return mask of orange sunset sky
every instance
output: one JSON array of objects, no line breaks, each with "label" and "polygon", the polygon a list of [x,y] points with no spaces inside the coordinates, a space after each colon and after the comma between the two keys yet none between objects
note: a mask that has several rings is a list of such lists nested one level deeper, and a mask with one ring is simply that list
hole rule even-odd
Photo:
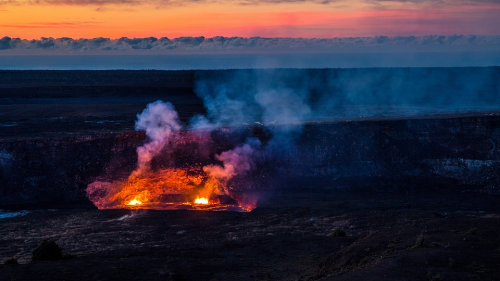
[{"label": "orange sunset sky", "polygon": [[41,37],[61,37],[84,38],[105,37],[109,38],[130,37],[144,37],[215,36],[241,36],[325,38],[340,37],[356,37],[381,35],[394,36],[398,35],[461,34],[500,35],[500,1],[492,0],[429,0],[425,1],[409,0],[392,1],[380,0],[356,0],[352,1],[336,0],[250,0],[246,1],[230,0],[152,0],[148,1],[126,0],[0,0],[0,36],[19,37],[25,39],[37,39]]}]

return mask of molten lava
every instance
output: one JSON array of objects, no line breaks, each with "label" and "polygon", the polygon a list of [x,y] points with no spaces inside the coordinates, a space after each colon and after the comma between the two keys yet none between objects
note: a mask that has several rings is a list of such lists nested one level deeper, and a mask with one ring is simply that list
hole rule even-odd
[{"label": "molten lava", "polygon": [[132,200],[126,205],[133,206],[140,205],[143,203],[135,199]]},{"label": "molten lava", "polygon": [[[226,186],[218,180],[205,174],[202,169],[192,168],[169,168],[149,172],[120,181],[106,182],[94,182],[87,187],[87,193],[90,200],[100,209],[117,209],[121,208],[144,209],[159,209],[163,210],[170,209],[215,210],[227,210],[248,212],[256,207],[256,202],[228,190]],[[218,198],[220,197],[227,198],[221,202]]]},{"label": "molten lava", "polygon": [[[160,129],[158,134],[162,136],[156,147],[155,140],[156,135],[148,136],[148,142],[137,149],[138,157],[138,164],[136,169],[130,173],[128,177],[109,181],[95,181],[87,186],[87,197],[100,209],[118,209],[122,208],[137,209],[155,209],[224,210],[241,211],[245,212],[250,211],[256,207],[256,200],[249,198],[229,187],[229,179],[238,174],[236,167],[249,170],[254,164],[249,159],[253,148],[248,144],[238,147],[233,150],[215,154],[215,158],[221,163],[211,164],[212,147],[216,145],[207,131],[183,131],[167,133],[155,126],[150,130]],[[104,178],[114,178],[116,175],[105,175]],[[156,124],[157,118],[156,121],[145,124]]]},{"label": "molten lava", "polygon": [[201,198],[200,199],[199,197],[195,199],[194,203],[197,204],[202,204],[206,205],[209,204],[209,200],[208,199],[203,197]]}]

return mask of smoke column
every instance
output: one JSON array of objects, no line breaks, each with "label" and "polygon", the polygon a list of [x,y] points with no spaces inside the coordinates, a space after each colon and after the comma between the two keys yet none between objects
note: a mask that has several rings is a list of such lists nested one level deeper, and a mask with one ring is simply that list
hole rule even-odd
[{"label": "smoke column", "polygon": [[[207,112],[206,118],[212,125],[237,126],[258,122],[267,125],[272,122],[284,124],[294,124],[305,122],[351,120],[362,117],[391,117],[426,116],[436,114],[452,114],[478,111],[499,110],[500,92],[499,68],[471,68],[408,68],[340,69],[306,69],[240,70],[205,72],[201,71],[197,74],[196,93],[204,102]],[[203,124],[199,119],[192,123],[195,128]]]},{"label": "smoke column", "polygon": [[280,79],[271,79],[266,75],[273,71],[265,71],[262,76],[253,71],[233,71],[225,74],[217,73],[212,77],[201,77],[196,83],[196,94],[203,99],[207,112],[206,116],[196,116],[191,119],[191,127],[195,129],[212,129],[225,126],[238,127],[245,125],[258,125],[263,126],[272,134],[272,138],[263,146],[254,139],[247,139],[246,143],[233,149],[217,155],[216,159],[222,162],[222,166],[212,165],[204,167],[204,171],[226,184],[233,176],[242,175],[254,169],[257,162],[267,158],[286,158],[294,148],[296,136],[301,133],[303,121],[312,113],[307,101],[310,93],[299,88],[293,89],[279,82]]},{"label": "smoke column", "polygon": [[136,177],[149,170],[150,168],[150,163],[154,156],[158,155],[165,146],[169,144],[170,137],[172,131],[177,131],[181,129],[181,125],[178,114],[171,103],[158,100],[158,101],[148,104],[147,108],[141,113],[137,115],[137,120],[135,124],[135,130],[144,130],[148,139],[147,143],[137,148],[138,162],[137,168],[131,175],[131,177]]},{"label": "smoke column", "polygon": [[[298,156],[294,155],[296,140],[302,131],[304,122],[313,115],[309,101],[311,94],[307,87],[308,81],[300,73],[275,70],[249,70],[247,71],[240,71],[220,72],[213,75],[205,73],[203,77],[198,77],[196,88],[197,95],[203,99],[207,112],[207,116],[196,116],[191,119],[191,127],[195,129],[211,129],[224,126],[237,127],[248,125],[262,126],[271,134],[271,139],[263,146],[249,146],[257,151],[244,159],[253,163],[258,160],[284,159]],[[223,162],[223,167],[209,166],[204,168],[220,177],[226,173],[233,174],[228,168],[229,159],[221,160],[222,153],[217,159]],[[288,80],[301,81],[301,85],[286,84]],[[228,155],[237,155],[236,150],[227,151]],[[259,155],[259,159],[254,158]]]},{"label": "smoke column", "polygon": [[226,151],[216,155],[216,159],[222,162],[222,166],[214,165],[209,165],[204,167],[203,170],[210,176],[225,182],[236,175],[242,175],[250,171],[255,168],[255,159],[258,158],[259,151],[261,144],[258,139],[248,138],[246,143],[231,150]]},{"label": "smoke column", "polygon": [[[307,158],[297,146],[305,122],[336,121],[369,118],[393,118],[499,110],[500,92],[499,68],[479,68],[447,69],[427,68],[413,69],[400,69],[299,69],[200,71],[196,73],[195,93],[203,100],[207,114],[192,117],[189,128],[208,131],[223,127],[232,127],[231,134],[238,140],[231,149],[213,156],[220,163],[204,165],[203,170],[214,185],[207,187],[207,195],[213,194],[215,186],[220,185],[227,195],[231,192],[229,185],[240,179],[236,176],[248,174],[260,164],[269,162],[273,168],[265,173],[279,173],[280,167],[295,163]],[[132,185],[149,171],[151,160],[169,147],[172,132],[181,129],[182,125],[172,104],[157,101],[148,105],[142,113],[137,115],[136,130],[145,130],[148,141],[137,149],[138,163],[136,170],[128,177]],[[248,136],[249,131],[237,129],[248,126],[261,127],[256,132],[265,136],[261,142]],[[107,188],[105,183],[89,184],[89,196]],[[240,183],[245,184],[246,179],[241,177]]]}]

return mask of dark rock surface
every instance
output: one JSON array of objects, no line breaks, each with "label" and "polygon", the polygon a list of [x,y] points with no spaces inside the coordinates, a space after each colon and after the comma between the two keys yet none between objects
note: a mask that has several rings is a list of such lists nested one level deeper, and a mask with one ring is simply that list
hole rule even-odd
[{"label": "dark rock surface", "polygon": [[[337,191],[317,192],[283,191],[261,198],[258,208],[248,213],[191,211],[115,210],[36,210],[26,215],[2,220],[0,234],[0,260],[4,261],[13,257],[19,260],[19,265],[0,265],[0,280],[271,280],[438,280],[500,280],[498,265],[500,261],[500,223],[499,196],[465,193],[343,192]],[[64,253],[74,255],[72,259],[44,262],[30,262],[32,252],[43,239],[52,239],[60,245]],[[339,228],[346,232],[346,237],[335,237],[330,234]]]},{"label": "dark rock surface", "polygon": [[135,162],[130,160],[136,157],[135,149],[143,138],[143,134],[137,133],[132,134],[83,136],[72,138],[21,141],[0,143],[2,171],[0,178],[1,206],[9,208],[18,206],[25,207],[29,205],[51,207],[69,204],[84,204],[88,202],[84,190],[91,180],[102,173],[108,163],[114,163],[117,167],[126,166],[135,167]]},{"label": "dark rock surface", "polygon": [[33,250],[32,257],[32,262],[43,261],[51,261],[63,259],[62,250],[60,247],[55,241],[51,240],[44,240]]}]

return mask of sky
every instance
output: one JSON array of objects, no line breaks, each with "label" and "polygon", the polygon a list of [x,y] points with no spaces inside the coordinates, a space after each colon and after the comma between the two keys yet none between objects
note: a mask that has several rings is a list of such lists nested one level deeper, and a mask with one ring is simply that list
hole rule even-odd
[{"label": "sky", "polygon": [[291,0],[0,0],[0,38],[7,36],[12,38],[37,39],[44,37],[69,37],[74,39],[103,37],[114,39],[124,37],[132,38],[197,36],[212,37],[217,36],[318,38],[396,36],[453,35],[479,35],[496,36],[500,35],[500,0]]}]

